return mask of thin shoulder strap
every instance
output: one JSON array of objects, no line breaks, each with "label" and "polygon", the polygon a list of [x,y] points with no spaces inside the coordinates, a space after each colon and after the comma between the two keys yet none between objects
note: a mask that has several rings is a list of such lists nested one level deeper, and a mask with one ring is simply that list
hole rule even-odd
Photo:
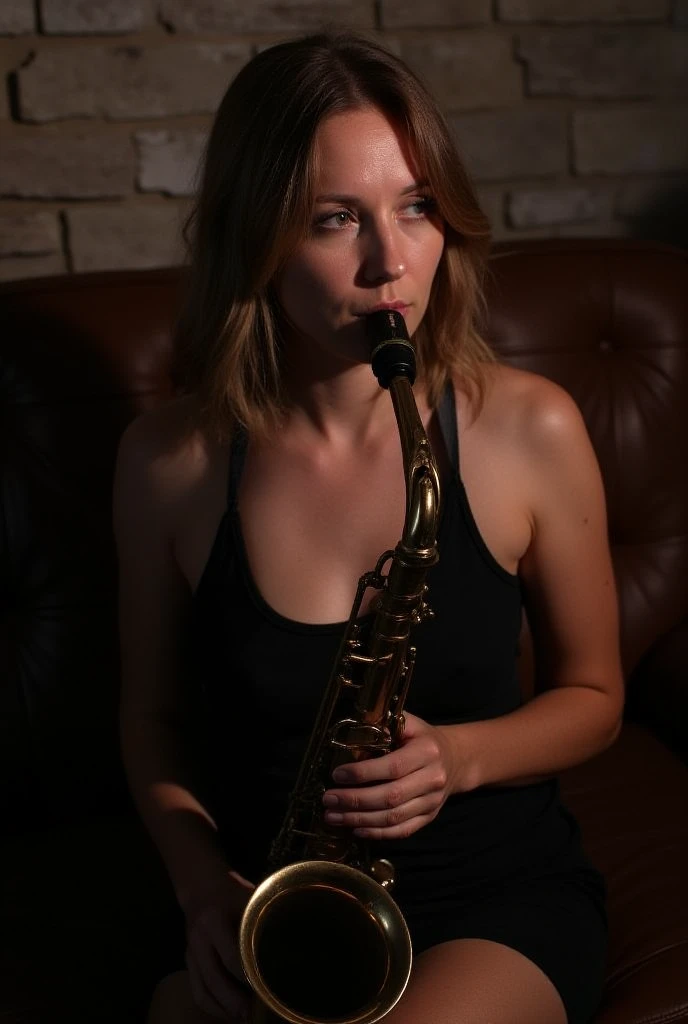
[{"label": "thin shoulder strap", "polygon": [[448,380],[441,398],[438,410],[438,418],[440,429],[449,461],[453,471],[457,476],[459,471],[459,454],[458,431],[455,396],[452,381]]},{"label": "thin shoulder strap", "polygon": [[248,442],[248,435],[243,427],[237,426],[233,434],[230,447],[230,456],[227,491],[227,507],[230,508],[236,505],[240,480],[243,470]]}]

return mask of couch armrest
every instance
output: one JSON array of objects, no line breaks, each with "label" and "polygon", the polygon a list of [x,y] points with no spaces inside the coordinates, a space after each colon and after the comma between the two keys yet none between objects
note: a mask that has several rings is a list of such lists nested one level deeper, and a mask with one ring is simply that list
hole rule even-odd
[{"label": "couch armrest", "polygon": [[640,663],[629,681],[627,706],[628,716],[649,726],[683,758],[688,760],[688,616],[660,638]]}]

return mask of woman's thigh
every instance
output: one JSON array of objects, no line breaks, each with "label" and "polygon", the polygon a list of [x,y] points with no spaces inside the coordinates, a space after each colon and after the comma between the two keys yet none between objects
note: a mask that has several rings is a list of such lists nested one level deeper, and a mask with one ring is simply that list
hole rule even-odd
[{"label": "woman's thigh", "polygon": [[[495,942],[475,939],[463,939],[439,944],[416,957],[408,987],[398,1005],[385,1017],[385,1024],[517,1024],[566,1024],[566,1013],[554,985],[538,967],[517,951]],[[181,971],[164,979],[156,988],[146,1024],[217,1024],[217,1019],[204,1013],[194,1005],[187,972]],[[224,1024],[239,1024],[227,1020]]]},{"label": "woman's thigh", "polygon": [[567,1016],[563,1003],[554,985],[539,967],[519,952],[497,942],[479,939],[458,939],[432,947],[416,957],[408,987],[399,1003],[385,1019],[386,1024],[469,1024],[566,1024]]}]

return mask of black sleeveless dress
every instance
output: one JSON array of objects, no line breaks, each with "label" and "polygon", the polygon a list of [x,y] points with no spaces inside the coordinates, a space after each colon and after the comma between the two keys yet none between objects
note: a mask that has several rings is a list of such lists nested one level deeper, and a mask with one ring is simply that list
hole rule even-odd
[{"label": "black sleeveless dress", "polygon": [[[407,839],[375,844],[375,853],[389,857],[396,869],[395,897],[409,924],[415,955],[437,943],[458,938],[483,938],[515,948],[538,965],[555,984],[566,1006],[570,1024],[585,1024],[598,1005],[603,979],[606,943],[603,881],[582,853],[577,823],[560,803],[556,779],[523,786],[487,787],[449,798],[435,820]],[[194,675],[203,693],[213,791],[208,796],[233,868],[257,882],[267,873],[266,857],[281,820],[345,623],[314,625],[287,620],[268,606],[256,588],[247,560],[237,508],[237,494],[247,441],[241,434],[234,441],[230,468],[228,505],[195,595],[191,655]],[[521,704],[516,665],[521,618],[520,581],[497,564],[477,530],[460,477],[454,396],[449,390],[438,414],[452,472],[442,487],[443,504],[438,542],[440,559],[428,574],[429,600],[436,615],[413,632],[418,654],[406,709],[433,724],[469,722],[508,714]]]}]

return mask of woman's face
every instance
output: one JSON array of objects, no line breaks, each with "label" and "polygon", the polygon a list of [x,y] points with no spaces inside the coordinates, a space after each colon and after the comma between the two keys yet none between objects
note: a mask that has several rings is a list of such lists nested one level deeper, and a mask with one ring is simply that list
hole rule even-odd
[{"label": "woman's face", "polygon": [[278,298],[295,332],[313,354],[313,344],[347,363],[369,361],[362,317],[379,308],[399,308],[412,335],[425,312],[444,243],[443,224],[426,184],[422,180],[402,136],[381,112],[371,107],[334,115],[322,123],[315,138],[315,199],[309,232],[283,268],[277,283]]}]

